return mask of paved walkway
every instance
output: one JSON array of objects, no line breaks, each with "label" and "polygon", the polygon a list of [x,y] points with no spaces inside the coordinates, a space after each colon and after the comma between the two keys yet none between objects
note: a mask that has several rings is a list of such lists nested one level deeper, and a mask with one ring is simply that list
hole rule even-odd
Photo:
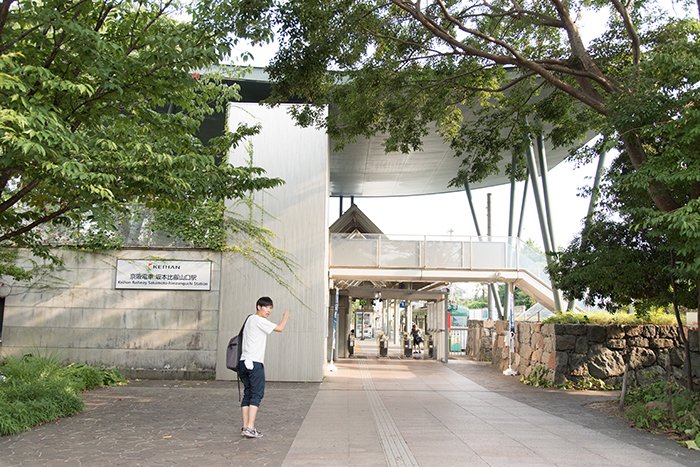
[{"label": "paved walkway", "polygon": [[663,437],[630,428],[621,420],[590,408],[588,404],[613,398],[615,394],[554,391],[530,388],[482,363],[452,360],[448,366],[432,361],[361,358],[341,361],[320,385],[308,383],[269,383],[256,425],[266,436],[260,439],[241,439],[236,385],[228,382],[135,381],[124,387],[108,388],[86,394],[89,409],[77,416],[46,425],[20,435],[0,438],[0,466],[167,466],[331,465],[338,466],[421,466],[606,465],[653,466],[700,465],[700,454],[683,448]]}]

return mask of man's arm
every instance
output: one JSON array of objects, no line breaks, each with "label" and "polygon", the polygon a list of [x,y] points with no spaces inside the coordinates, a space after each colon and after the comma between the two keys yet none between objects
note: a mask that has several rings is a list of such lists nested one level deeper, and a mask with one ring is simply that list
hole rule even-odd
[{"label": "man's arm", "polygon": [[289,313],[286,309],[283,313],[283,314],[282,318],[279,324],[275,327],[273,331],[282,333],[285,328],[287,322],[289,318]]}]

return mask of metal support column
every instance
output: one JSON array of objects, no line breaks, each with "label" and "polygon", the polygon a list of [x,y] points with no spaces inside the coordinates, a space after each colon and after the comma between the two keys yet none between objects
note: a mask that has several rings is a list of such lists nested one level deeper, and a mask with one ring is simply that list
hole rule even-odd
[{"label": "metal support column", "polygon": [[[539,186],[537,169],[534,152],[531,139],[529,140],[526,149],[527,161],[533,188],[533,194],[535,199],[543,242],[546,255],[547,264],[551,265],[551,259],[549,255],[553,250],[551,244],[549,233],[545,219],[544,206],[540,193]],[[552,283],[553,296],[557,310],[562,310],[559,294]]]},{"label": "metal support column", "polygon": [[528,189],[529,179],[529,169],[526,172],[526,177],[523,189],[520,218],[517,233],[517,237],[520,238],[522,230],[524,218],[525,208]]},{"label": "metal support column", "polygon": [[449,318],[449,299],[448,301],[449,294],[445,294],[443,299],[444,307],[444,330],[445,352],[444,363],[447,364],[449,359],[450,346],[449,323],[448,316]]},{"label": "metal support column", "polygon": [[[472,215],[477,236],[481,237],[481,233],[473,202],[471,195],[471,191],[468,182],[464,183],[465,190]],[[503,317],[502,307],[500,302],[500,298],[498,295],[497,290],[494,284],[489,284],[490,289],[495,298],[495,303],[496,307],[499,317]]]},{"label": "metal support column", "polygon": [[552,220],[551,207],[548,186],[548,181],[547,177],[548,171],[543,137],[540,133],[537,137],[537,142],[540,171],[540,175],[542,183],[542,189],[545,211],[545,217],[547,224],[549,234],[551,250],[554,252],[557,248],[555,240]]}]

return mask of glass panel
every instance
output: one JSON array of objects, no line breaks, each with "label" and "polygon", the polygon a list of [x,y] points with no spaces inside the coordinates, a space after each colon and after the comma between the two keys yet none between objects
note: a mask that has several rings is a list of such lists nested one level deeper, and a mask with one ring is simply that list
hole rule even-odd
[{"label": "glass panel", "polygon": [[385,267],[419,267],[420,251],[420,242],[416,241],[401,241],[382,239],[380,246],[380,266]]},{"label": "glass panel", "polygon": [[504,268],[506,263],[505,246],[505,242],[474,242],[472,245],[472,268],[477,269],[500,269]]},{"label": "glass panel", "polygon": [[333,236],[331,239],[331,256],[330,260],[331,266],[364,266],[366,267],[377,266],[377,239],[349,238],[351,239]]},{"label": "glass panel", "polygon": [[425,249],[425,267],[450,268],[462,268],[462,259],[461,242],[437,241],[427,241]]}]

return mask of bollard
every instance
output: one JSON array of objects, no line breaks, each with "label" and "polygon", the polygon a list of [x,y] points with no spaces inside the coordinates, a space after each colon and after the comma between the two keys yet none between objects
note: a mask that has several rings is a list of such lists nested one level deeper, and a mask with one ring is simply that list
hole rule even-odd
[{"label": "bollard", "polygon": [[388,356],[388,341],[385,335],[382,335],[379,340],[379,355],[380,357],[384,357]]},{"label": "bollard", "polygon": [[404,355],[406,357],[412,357],[412,351],[411,340],[407,337],[405,337],[403,341],[403,345]]}]

